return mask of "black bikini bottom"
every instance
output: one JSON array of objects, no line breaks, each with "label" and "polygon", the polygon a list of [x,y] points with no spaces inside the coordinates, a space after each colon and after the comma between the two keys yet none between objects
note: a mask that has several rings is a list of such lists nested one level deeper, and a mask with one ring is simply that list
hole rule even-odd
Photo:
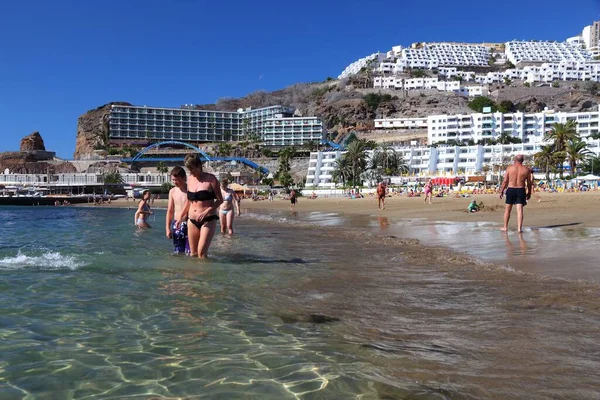
[{"label": "black bikini bottom", "polygon": [[199,229],[201,229],[204,224],[214,220],[218,220],[220,216],[216,215],[210,215],[208,216],[207,216],[201,220],[200,221],[196,220],[190,218],[189,221],[190,222]]}]

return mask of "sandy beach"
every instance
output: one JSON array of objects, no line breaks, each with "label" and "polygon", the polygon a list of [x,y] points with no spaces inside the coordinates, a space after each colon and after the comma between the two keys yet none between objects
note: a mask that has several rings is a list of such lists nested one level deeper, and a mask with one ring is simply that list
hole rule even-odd
[{"label": "sandy beach", "polygon": [[[410,198],[403,196],[387,197],[386,202],[386,209],[381,211],[377,210],[377,201],[373,196],[362,199],[334,198],[319,198],[312,200],[305,198],[300,198],[296,208],[296,212],[332,212],[348,214],[369,216],[376,215],[390,218],[403,219],[423,218],[433,221],[474,222],[493,222],[501,224],[504,210],[504,200],[499,199],[498,195],[485,194],[464,198],[434,198],[432,205],[424,204],[422,197]],[[525,227],[543,227],[553,225],[595,227],[600,227],[600,192],[580,192],[576,193],[540,193],[540,203],[534,197],[525,208]],[[241,208],[261,210],[289,210],[289,202],[284,200],[266,201],[255,201],[244,200]],[[485,205],[479,213],[468,213],[466,210],[469,203],[474,198]],[[516,210],[513,210],[510,227],[516,230]]]},{"label": "sandy beach", "polygon": [[[391,196],[387,198],[385,210],[378,210],[376,198],[368,196],[362,199],[354,199],[335,197],[320,197],[316,199],[300,198],[296,207],[296,213],[314,212],[333,213],[352,216],[383,217],[395,219],[425,219],[431,221],[466,222],[472,223],[484,222],[501,224],[504,210],[504,199],[500,199],[496,194],[479,194],[474,196],[457,198],[452,197],[434,198],[432,205],[424,204],[422,197]],[[596,228],[600,227],[600,191],[561,193],[539,193],[540,201],[533,197],[525,208],[525,228],[556,227],[579,227]],[[242,210],[259,210],[263,212],[275,211],[280,212],[289,210],[289,201],[278,198],[271,202],[266,200],[254,201],[247,199],[242,200]],[[121,199],[105,204],[96,207],[120,207],[135,208],[139,202]],[[473,198],[484,205],[483,209],[476,213],[467,213],[467,206]],[[167,199],[153,201],[152,208],[167,208]],[[513,209],[509,230],[516,230],[516,209]],[[92,206],[89,204],[81,204],[78,206]]]},{"label": "sandy beach", "polygon": [[[367,197],[363,199],[353,199],[336,197],[311,199],[301,197],[296,207],[297,213],[310,212],[337,213],[360,216],[379,216],[397,219],[412,219],[421,218],[434,221],[469,222],[487,222],[501,224],[504,210],[504,200],[493,194],[480,194],[464,198],[445,197],[433,199],[433,204],[424,204],[422,197],[409,198],[405,196],[394,196],[386,198],[386,210],[378,210],[376,197]],[[525,226],[530,228],[551,226],[600,228],[600,192],[591,191],[589,192],[563,193],[540,193],[540,203],[534,197],[525,208]],[[289,201],[278,198],[271,202],[265,200],[255,201],[246,198],[242,202],[242,210],[281,211],[289,210]],[[134,202],[121,199],[98,207],[136,207],[138,200]],[[466,210],[469,202],[474,198],[485,206],[479,213],[468,213]],[[160,199],[153,202],[152,206],[156,208],[167,208],[167,199]],[[516,229],[516,210],[513,210],[510,225],[511,230]]]}]

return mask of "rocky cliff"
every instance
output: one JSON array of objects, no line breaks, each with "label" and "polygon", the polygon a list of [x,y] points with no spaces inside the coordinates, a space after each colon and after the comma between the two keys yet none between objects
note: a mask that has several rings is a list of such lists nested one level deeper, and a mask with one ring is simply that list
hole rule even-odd
[{"label": "rocky cliff", "polygon": [[108,147],[109,139],[109,129],[108,118],[111,105],[132,105],[125,102],[111,102],[89,111],[82,115],[78,118],[76,138],[76,144],[74,156],[75,159],[90,159],[94,157],[94,150],[105,149]]},{"label": "rocky cliff", "polygon": [[[361,76],[337,81],[333,80],[319,83],[297,84],[272,92],[258,91],[241,98],[221,98],[214,104],[206,104],[195,106],[199,109],[232,111],[241,108],[251,107],[256,108],[277,105],[289,105],[295,107],[299,116],[318,116],[323,120],[327,129],[339,133],[343,133],[352,130],[367,132],[372,131],[374,118],[406,117],[418,117],[436,114],[469,113],[473,112],[468,106],[469,99],[453,93],[430,90],[406,92],[395,90],[366,88],[369,80]],[[509,101],[514,104],[514,109],[529,112],[542,111],[545,107],[559,111],[588,111],[594,109],[600,100],[600,96],[587,88],[587,84],[567,82],[561,82],[560,87],[537,87],[525,88],[522,82],[515,82],[508,85],[492,85],[489,97],[496,102]],[[107,117],[112,104],[129,104],[121,101],[104,105],[88,112],[81,116],[78,121],[76,150],[74,155],[76,159],[93,159],[95,149],[106,148],[108,144],[109,130]],[[364,97],[369,94],[381,95],[381,101],[375,104],[365,102]]]},{"label": "rocky cliff", "polygon": [[0,153],[0,174],[8,170],[8,173],[17,174],[45,174],[49,172],[58,173],[69,173],[76,172],[76,168],[72,164],[54,159],[55,153],[46,151],[43,140],[39,132],[35,132],[23,138],[20,143],[20,151],[16,152],[8,152]]}]

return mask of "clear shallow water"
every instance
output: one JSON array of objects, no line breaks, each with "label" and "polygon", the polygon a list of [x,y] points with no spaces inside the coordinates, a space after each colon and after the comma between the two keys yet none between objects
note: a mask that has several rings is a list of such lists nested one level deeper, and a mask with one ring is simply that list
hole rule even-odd
[{"label": "clear shallow water", "polygon": [[[514,274],[445,253],[437,253],[412,244],[335,228],[350,222],[320,215],[251,216],[237,220],[237,235],[232,238],[217,235],[212,247],[213,261],[206,262],[168,255],[171,246],[163,234],[163,214],[158,213],[152,231],[135,231],[132,210],[31,207],[0,209],[0,399],[43,398],[215,398],[413,398],[592,398],[600,396],[600,326],[597,287]],[[332,229],[316,229],[297,222],[326,221]],[[327,323],[314,323],[328,318],[338,319]]]}]

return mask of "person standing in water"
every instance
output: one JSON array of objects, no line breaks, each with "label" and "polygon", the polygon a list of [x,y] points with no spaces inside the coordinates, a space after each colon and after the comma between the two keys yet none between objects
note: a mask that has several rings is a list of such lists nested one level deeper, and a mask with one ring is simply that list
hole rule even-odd
[{"label": "person standing in water", "polygon": [[203,172],[202,165],[199,155],[195,154],[188,154],[184,159],[185,166],[190,172],[187,182],[187,197],[184,208],[178,218],[176,225],[178,229],[182,222],[187,218],[188,222],[188,237],[190,249],[190,255],[202,258],[207,258],[210,245],[216,229],[216,222],[219,218],[217,212],[223,201],[222,195],[219,183],[217,179],[214,175]]},{"label": "person standing in water", "polygon": [[174,186],[169,192],[168,199],[168,203],[166,215],[166,237],[173,240],[174,250],[175,254],[190,254],[188,235],[187,220],[183,220],[177,228],[175,216],[180,215],[185,205],[187,197],[187,176],[185,171],[182,167],[176,166],[171,171],[171,179]]},{"label": "person standing in water", "polygon": [[387,189],[385,184],[382,180],[382,182],[380,182],[377,188],[378,205],[378,209],[383,210],[385,209],[385,201],[386,191]]},{"label": "person standing in water", "polygon": [[219,212],[221,228],[221,233],[226,233],[226,232],[230,235],[234,234],[233,227],[234,211],[240,217],[240,211],[238,201],[238,197],[234,190],[228,188],[229,183],[227,179],[223,179],[221,182],[221,191],[223,199],[223,202],[220,207]]},{"label": "person standing in water", "polygon": [[504,215],[504,224],[501,230],[505,232],[507,231],[513,205],[516,205],[517,211],[517,217],[518,233],[523,232],[523,221],[524,217],[523,212],[524,207],[530,199],[532,194],[533,174],[531,169],[523,165],[524,156],[519,154],[514,159],[514,164],[508,167],[505,173],[500,191],[500,199],[502,199],[506,189],[506,205]]},{"label": "person standing in water", "polygon": [[297,195],[294,189],[292,189],[290,193],[289,200],[290,198],[290,210],[291,212],[295,211],[295,207],[297,203]]},{"label": "person standing in water", "polygon": [[153,214],[150,207],[149,200],[151,195],[149,190],[144,190],[142,193],[142,199],[140,200],[138,208],[134,216],[134,221],[135,225],[139,228],[151,228],[147,221],[148,217]]}]

